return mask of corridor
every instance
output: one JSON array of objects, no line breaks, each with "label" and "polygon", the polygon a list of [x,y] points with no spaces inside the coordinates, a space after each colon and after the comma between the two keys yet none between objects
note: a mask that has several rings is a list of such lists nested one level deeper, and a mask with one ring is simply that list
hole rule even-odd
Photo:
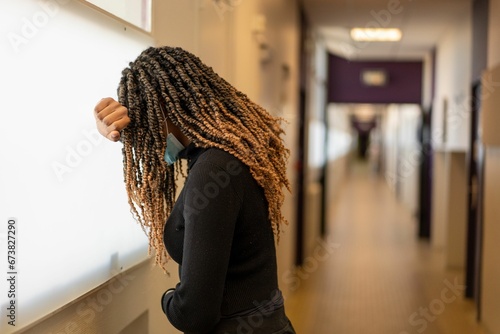
[{"label": "corridor", "polygon": [[457,272],[444,270],[443,255],[425,242],[419,242],[415,235],[415,219],[407,209],[399,203],[394,194],[382,179],[375,176],[367,164],[357,162],[349,168],[350,173],[340,192],[339,201],[330,205],[328,242],[333,250],[328,255],[308,260],[319,264],[309,270],[305,269],[298,277],[302,277],[297,289],[286,300],[287,311],[298,333],[309,334],[471,334],[484,333],[474,321],[475,311],[472,303],[463,299],[462,277]]}]

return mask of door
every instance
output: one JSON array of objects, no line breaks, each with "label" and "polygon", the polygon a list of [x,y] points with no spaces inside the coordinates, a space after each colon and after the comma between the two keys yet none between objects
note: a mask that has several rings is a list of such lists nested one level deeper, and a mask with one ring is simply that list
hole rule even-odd
[{"label": "door", "polygon": [[422,110],[422,116],[420,132],[420,144],[422,149],[421,162],[419,170],[420,175],[419,196],[419,223],[418,234],[419,238],[429,240],[431,236],[431,214],[432,192],[432,159],[433,155],[432,150],[431,125],[432,112],[430,108],[429,110]]},{"label": "door", "polygon": [[478,319],[480,316],[480,281],[481,265],[482,233],[483,174],[484,168],[484,152],[480,134],[481,90],[481,86],[480,82],[476,82],[472,88],[471,123],[471,135],[468,162],[469,166],[468,177],[468,219],[467,242],[466,277],[466,289],[465,293],[466,297],[474,299],[476,303],[478,311]]}]

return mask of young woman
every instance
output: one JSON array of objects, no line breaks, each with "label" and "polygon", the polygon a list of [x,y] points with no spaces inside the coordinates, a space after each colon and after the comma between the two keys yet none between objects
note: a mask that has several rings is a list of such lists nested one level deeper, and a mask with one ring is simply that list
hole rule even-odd
[{"label": "young woman", "polygon": [[[283,187],[290,188],[285,171],[289,153],[280,137],[283,133],[279,121],[224,80],[195,56],[179,48],[163,47],[146,50],[123,71],[118,91],[119,102],[109,98],[101,100],[95,108],[97,126],[101,134],[110,140],[123,142],[124,170],[125,182],[132,213],[149,237],[150,249],[155,251],[156,263],[164,267],[170,257],[179,264],[180,283],[165,292],[161,299],[162,309],[173,326],[186,333],[256,333],[276,334],[295,333],[284,312],[282,295],[278,287],[275,241],[285,220],[281,213],[281,206],[284,200]],[[184,186],[176,200],[176,180],[183,167],[183,160],[187,161],[188,174]]]}]

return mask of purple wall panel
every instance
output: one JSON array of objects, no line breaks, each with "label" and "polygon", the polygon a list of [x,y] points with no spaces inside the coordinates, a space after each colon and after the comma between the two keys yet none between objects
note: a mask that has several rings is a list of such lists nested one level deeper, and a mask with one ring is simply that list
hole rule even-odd
[{"label": "purple wall panel", "polygon": [[[362,61],[349,61],[333,55],[329,55],[328,96],[329,102],[342,103],[412,103],[421,104],[422,96],[422,61],[403,61],[399,62],[393,61],[368,62]],[[388,74],[389,78],[388,85],[381,87],[375,87],[365,86],[360,79],[361,71],[365,69],[384,69]]]}]

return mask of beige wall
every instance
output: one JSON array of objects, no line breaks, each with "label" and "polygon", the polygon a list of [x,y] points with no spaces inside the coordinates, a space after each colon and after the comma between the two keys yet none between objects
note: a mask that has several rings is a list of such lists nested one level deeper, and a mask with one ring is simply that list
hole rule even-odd
[{"label": "beige wall", "polygon": [[485,180],[484,199],[483,255],[482,290],[482,321],[487,329],[494,333],[500,332],[500,261],[500,247],[499,243],[500,237],[500,224],[498,224],[500,215],[500,147],[491,147],[486,150]]},{"label": "beige wall", "polygon": [[197,0],[186,0],[182,1],[172,0],[164,0],[162,1],[153,1],[153,23],[152,32],[155,40],[155,44],[159,46],[165,45],[181,47],[193,53],[197,53],[199,44],[197,39],[198,33],[198,25]]},{"label": "beige wall", "polygon": [[491,68],[495,66],[500,64],[500,43],[498,43],[498,39],[500,35],[500,0],[489,0],[490,7],[489,10],[489,16],[488,41],[487,52],[488,50],[487,58],[488,68]]},{"label": "beige wall", "polygon": [[[286,132],[285,141],[291,152],[288,176],[292,183],[292,192],[286,196],[283,212],[290,224],[284,228],[278,248],[278,258],[280,285],[286,296],[289,289],[284,279],[284,273],[291,268],[294,260],[295,222],[295,172],[293,167],[296,159],[297,132],[298,80],[299,25],[298,4],[297,0],[281,0],[271,1],[261,0],[234,2],[235,6],[218,7],[210,0],[155,0],[153,23],[153,36],[157,45],[180,46],[196,54],[216,71],[255,101],[268,109],[272,114],[285,118],[289,123],[284,125]],[[159,304],[161,293],[178,282],[177,268],[174,262],[170,264],[171,277],[167,276],[157,268],[152,269],[149,260],[118,277],[123,283],[123,289],[119,289],[116,280],[112,280],[34,325],[24,333],[52,334],[73,333],[105,333],[132,332],[131,328],[125,329],[131,322],[138,326],[147,325],[150,334],[177,333],[162,313]],[[260,15],[264,15],[267,23],[264,36],[271,47],[270,57],[264,61],[258,40],[252,30]],[[87,307],[94,300],[95,310]],[[284,68],[290,69],[285,74]]]},{"label": "beige wall", "polygon": [[[284,213],[289,222],[289,226],[284,228],[283,235],[278,246],[278,265],[280,286],[286,297],[292,287],[286,285],[283,279],[284,272],[288,271],[293,266],[295,258],[296,208],[296,168],[298,137],[298,130],[297,116],[298,112],[299,68],[299,12],[296,0],[282,0],[280,1],[263,1],[267,5],[274,3],[274,8],[268,20],[275,23],[271,25],[273,37],[272,43],[276,57],[275,61],[270,64],[274,69],[268,72],[264,67],[261,71],[267,75],[268,81],[265,76],[261,80],[261,103],[276,116],[282,117],[287,121],[283,125],[286,133],[285,140],[286,145],[291,151],[287,176],[291,182],[292,192],[287,195],[283,208]],[[270,77],[274,78],[274,85],[270,86]],[[283,66],[289,68],[289,73],[285,72]],[[267,96],[262,92],[267,92]]]},{"label": "beige wall", "polygon": [[465,266],[466,243],[467,221],[467,197],[463,195],[467,193],[467,167],[466,152],[462,151],[445,152],[448,156],[448,164],[446,174],[449,178],[447,191],[448,193],[448,200],[444,209],[448,211],[446,225],[446,244],[445,255],[446,267],[450,269],[455,269],[462,270]]},{"label": "beige wall", "polygon": [[433,173],[432,196],[432,240],[431,240],[433,247],[440,250],[444,250],[446,243],[446,223],[448,220],[448,190],[449,179],[446,177],[448,168],[446,151],[438,151],[434,153],[433,162]]},{"label": "beige wall", "polygon": [[[500,200],[500,147],[487,147],[485,154],[485,175],[483,229],[483,252],[482,275],[482,321],[485,327],[492,333],[500,333],[500,297],[499,283],[500,281],[500,244],[500,225],[497,223],[500,216],[499,206]],[[500,64],[500,43],[497,42],[500,35],[500,0],[490,0],[488,42],[488,69],[492,69]],[[499,94],[498,88],[491,94]]]},{"label": "beige wall", "polygon": [[465,266],[466,241],[467,221],[467,203],[465,194],[467,193],[467,175],[466,152],[462,151],[439,150],[434,153],[433,165],[432,230],[432,245],[436,249],[444,252],[444,261],[443,265],[447,268],[452,269],[463,270]]},{"label": "beige wall", "polygon": [[224,14],[217,11],[208,1],[203,1],[198,10],[198,23],[200,28],[198,32],[198,45],[196,54],[198,55],[222,77],[231,82],[233,78],[234,71],[232,66],[234,62],[232,57],[234,44],[231,38],[233,32],[232,28],[233,24],[234,16],[232,12],[228,12]]},{"label": "beige wall", "polygon": [[[269,1],[261,0],[259,1],[242,1],[240,5],[234,8],[233,17],[232,33],[229,37],[232,44],[232,83],[252,99],[260,104],[275,116],[284,118],[288,123],[282,124],[286,133],[284,137],[286,146],[291,149],[288,172],[288,176],[292,186],[292,192],[287,194],[283,208],[283,212],[289,223],[283,229],[278,246],[278,263],[280,287],[286,297],[290,289],[283,277],[294,264],[296,190],[295,179],[295,163],[296,159],[298,130],[296,120],[298,108],[298,88],[299,70],[298,66],[299,56],[299,17],[297,1],[293,0],[281,0]],[[255,33],[253,28],[261,18],[265,18],[265,31],[259,36]],[[262,52],[261,47],[266,43],[270,52]],[[290,69],[288,73],[283,70],[284,66]]]}]

